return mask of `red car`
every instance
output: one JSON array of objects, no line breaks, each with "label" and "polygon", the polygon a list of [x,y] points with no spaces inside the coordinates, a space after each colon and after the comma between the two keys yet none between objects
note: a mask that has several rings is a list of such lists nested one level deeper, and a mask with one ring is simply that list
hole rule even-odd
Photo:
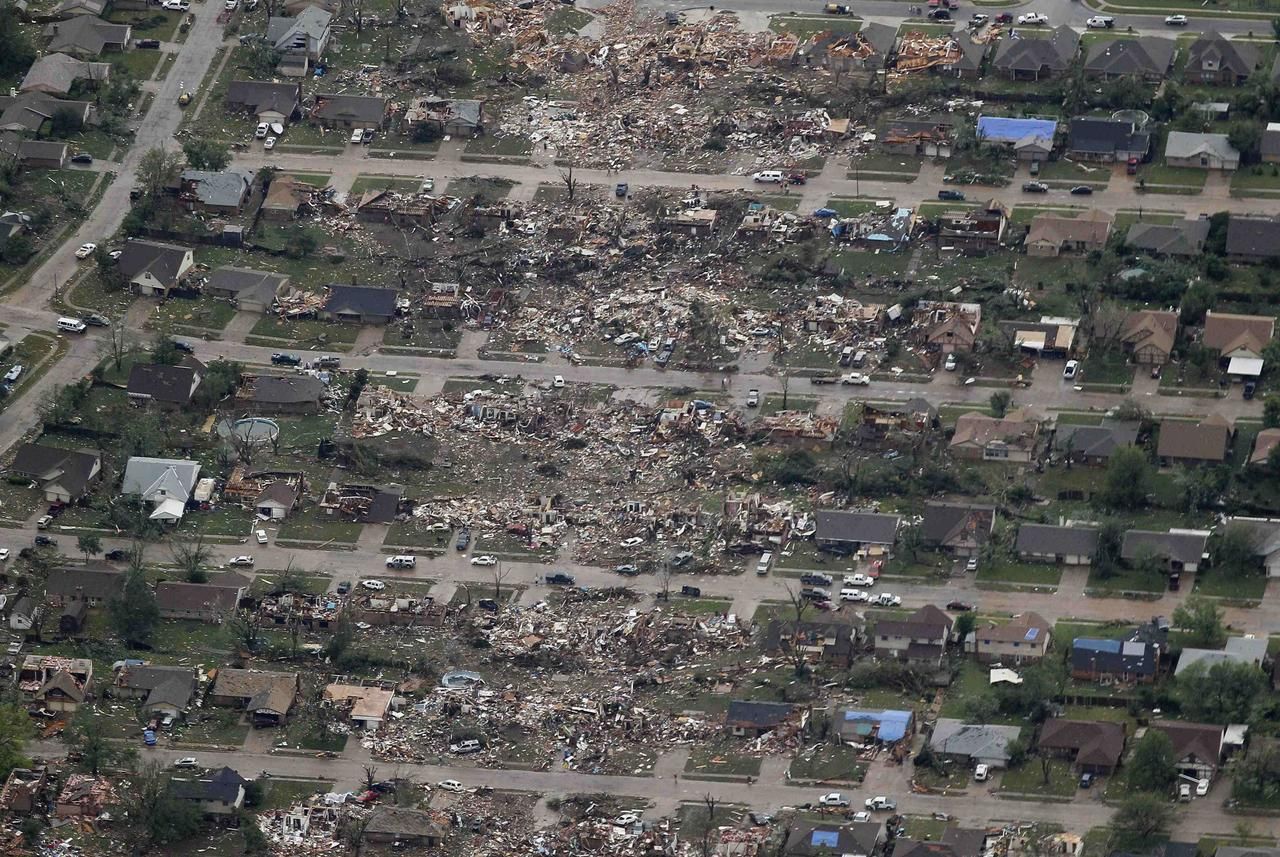
[{"label": "red car", "polygon": [[786,176],[788,183],[795,185],[804,185],[807,181],[807,176],[803,173],[791,173]]},{"label": "red car", "polygon": [[1014,19],[1012,13],[1001,13],[995,16],[994,21],[997,24],[1001,24],[1012,23]]}]

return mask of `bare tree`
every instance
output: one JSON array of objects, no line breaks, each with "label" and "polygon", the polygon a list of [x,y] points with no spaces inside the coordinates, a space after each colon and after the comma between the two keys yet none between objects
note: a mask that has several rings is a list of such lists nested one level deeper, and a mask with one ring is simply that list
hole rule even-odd
[{"label": "bare tree", "polygon": [[376,765],[368,764],[363,766],[365,789],[371,791],[374,785],[378,780],[378,769]]},{"label": "bare tree", "polygon": [[257,650],[261,641],[261,629],[256,612],[251,610],[239,610],[228,623],[228,627],[237,643],[242,646],[243,650],[251,654]]},{"label": "bare tree", "polygon": [[372,818],[372,814],[357,816],[353,814],[348,816],[343,825],[343,836],[349,854],[353,857],[361,857],[365,841],[366,830]]},{"label": "bare tree", "polygon": [[675,572],[670,560],[663,560],[657,573],[657,577],[661,587],[661,597],[663,601],[668,601],[670,597],[671,582]]},{"label": "bare tree", "polygon": [[574,165],[571,161],[565,169],[559,172],[560,179],[565,185],[567,193],[567,199],[571,204],[574,200],[578,182],[574,174]]},{"label": "bare tree", "polygon": [[494,597],[495,601],[501,601],[502,593],[502,584],[510,573],[510,569],[504,566],[503,562],[499,561],[492,566],[492,571],[494,587]]},{"label": "bare tree", "polygon": [[1124,328],[1128,313],[1126,309],[1113,301],[1104,301],[1095,305],[1090,316],[1091,329],[1090,348],[1103,352],[1111,350],[1116,344]]},{"label": "bare tree", "polygon": [[136,348],[136,341],[125,325],[124,319],[120,318],[111,322],[106,329],[106,335],[101,342],[101,349],[104,356],[110,358],[116,370],[121,371],[124,358],[133,352]]},{"label": "bare tree", "polygon": [[707,810],[707,817],[709,826],[714,822],[716,810],[720,801],[709,792],[703,795],[703,802]]},{"label": "bare tree", "polygon": [[794,620],[798,626],[803,621],[804,617],[811,605],[810,601],[803,595],[802,591],[798,591],[789,583],[784,583],[783,587],[787,594],[787,598],[794,611]]},{"label": "bare tree", "polygon": [[198,528],[194,536],[175,536],[170,542],[170,552],[174,561],[182,571],[187,582],[202,583],[207,581],[207,574],[205,568],[212,556],[212,550],[205,544],[203,531]]},{"label": "bare tree", "polygon": [[802,624],[805,615],[811,604],[809,600],[802,593],[797,591],[789,584],[783,584],[794,612],[795,618],[790,631],[790,655],[795,675],[799,677],[804,675],[808,666]]}]

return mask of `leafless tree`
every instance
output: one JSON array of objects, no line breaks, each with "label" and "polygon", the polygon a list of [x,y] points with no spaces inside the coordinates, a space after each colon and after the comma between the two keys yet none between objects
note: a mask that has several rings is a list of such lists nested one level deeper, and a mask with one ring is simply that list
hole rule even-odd
[{"label": "leafless tree", "polygon": [[787,598],[793,609],[794,613],[794,620],[797,626],[803,621],[804,617],[811,605],[810,601],[799,591],[794,588],[792,584],[784,582],[783,587],[787,594]]},{"label": "leafless tree", "polygon": [[378,780],[378,769],[376,765],[368,764],[363,766],[364,780],[366,790],[372,790],[374,785]]},{"label": "leafless tree", "polygon": [[261,641],[261,629],[256,612],[251,610],[240,610],[228,623],[228,627],[237,643],[248,653],[252,653],[257,650]]},{"label": "leafless tree", "polygon": [[717,808],[720,801],[709,792],[703,795],[703,802],[707,810],[708,824],[713,824]]},{"label": "leafless tree", "polygon": [[357,816],[353,814],[348,816],[343,825],[343,836],[346,842],[348,853],[353,857],[361,857],[365,841],[365,833],[372,818],[372,814]]},{"label": "leafless tree", "polygon": [[559,172],[560,179],[565,184],[567,195],[567,199],[571,204],[574,200],[577,188],[578,182],[574,174],[574,165],[571,161],[565,169]]},{"label": "leafless tree", "polygon": [[116,371],[121,371],[124,358],[136,349],[136,341],[125,325],[124,319],[120,318],[111,322],[106,329],[106,336],[102,339],[101,348],[104,356],[109,357],[113,363]]},{"label": "leafless tree", "polygon": [[675,572],[674,568],[669,560],[664,560],[659,567],[657,572],[657,576],[661,589],[661,597],[663,601],[668,601],[670,597],[671,582]]},{"label": "leafless tree", "polygon": [[205,544],[203,531],[198,529],[193,537],[188,535],[176,536],[170,541],[169,550],[174,561],[182,571],[187,582],[201,583],[208,579],[205,568],[212,556],[212,550]]},{"label": "leafless tree", "polygon": [[1096,304],[1090,317],[1091,329],[1090,347],[1101,352],[1109,351],[1114,347],[1123,331],[1128,311],[1113,300]]},{"label": "leafless tree", "polygon": [[502,584],[510,573],[510,568],[504,566],[504,562],[498,561],[492,568],[493,581],[494,585],[494,597],[495,601],[501,601],[502,593]]}]

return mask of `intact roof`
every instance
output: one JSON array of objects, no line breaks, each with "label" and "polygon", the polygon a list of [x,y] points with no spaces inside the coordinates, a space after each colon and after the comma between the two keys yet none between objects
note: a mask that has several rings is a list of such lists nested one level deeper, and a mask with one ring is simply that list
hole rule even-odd
[{"label": "intact roof", "polygon": [[979,116],[977,126],[977,134],[980,141],[986,143],[1000,143],[1015,144],[1029,137],[1034,139],[1047,141],[1051,144],[1057,129],[1057,122],[1053,120],[986,116]]},{"label": "intact roof", "polygon": [[1275,318],[1270,316],[1264,316],[1216,312],[1210,309],[1206,314],[1204,327],[1203,344],[1206,349],[1217,350],[1224,355],[1243,349],[1260,356],[1262,350],[1271,340],[1274,334]]},{"label": "intact roof", "polygon": [[1274,122],[1269,122],[1264,130],[1261,142],[1260,150],[1260,154],[1264,156],[1273,156],[1280,155],[1280,123]]},{"label": "intact roof", "polygon": [[298,105],[301,99],[299,83],[277,83],[237,80],[229,85],[225,98],[225,102],[243,105],[252,109],[255,113],[274,112],[289,116]]},{"label": "intact roof", "polygon": [[322,40],[328,31],[333,16],[331,12],[316,6],[308,6],[295,17],[270,17],[265,38],[279,51],[295,51],[310,50],[314,44]]},{"label": "intact roof", "polygon": [[190,403],[196,381],[196,372],[192,367],[137,363],[131,367],[127,388],[129,394],[149,397],[157,401],[175,404],[185,404]]},{"label": "intact roof", "polygon": [[178,499],[185,503],[189,497],[197,481],[201,465],[196,461],[140,457],[132,457],[127,461],[121,489],[123,494],[139,494],[148,500],[162,491],[168,496]]},{"label": "intact roof", "polygon": [[1048,749],[1076,751],[1076,764],[1114,767],[1118,762],[1124,748],[1125,732],[1123,725],[1114,722],[1075,720],[1060,718],[1050,718],[1042,724],[1037,747]]},{"label": "intact roof", "polygon": [[[1280,221],[1271,218],[1259,217],[1245,217],[1232,215],[1228,222],[1226,249],[1229,255],[1244,255],[1268,257],[1280,255]],[[1276,60],[1280,65],[1280,56]]]},{"label": "intact roof", "polygon": [[1028,612],[1015,617],[1007,623],[977,627],[973,633],[978,640],[1008,643],[1024,643],[1030,646],[1037,646],[1044,650],[1051,636],[1052,625],[1036,612]]},{"label": "intact roof", "polygon": [[205,205],[220,207],[234,207],[240,205],[248,191],[254,177],[252,171],[231,169],[220,171],[194,170],[184,170],[180,177],[181,182],[195,182],[195,194],[198,201]]},{"label": "intact roof", "polygon": [[45,586],[46,595],[67,598],[80,595],[87,599],[110,601],[123,590],[124,578],[123,573],[112,568],[81,568],[71,567],[56,569],[49,574]]},{"label": "intact roof", "polygon": [[1175,676],[1196,664],[1203,663],[1206,669],[1220,663],[1245,663],[1260,666],[1267,656],[1267,639],[1232,637],[1227,640],[1223,649],[1206,649],[1189,647],[1182,649],[1175,672]]},{"label": "intact roof", "polygon": [[949,634],[953,624],[951,617],[934,605],[926,604],[901,621],[890,620],[878,621],[875,626],[875,636],[919,638],[931,640],[944,640]]},{"label": "intact roof", "polygon": [[[50,120],[59,110],[69,110],[83,119],[87,119],[93,106],[90,102],[61,99],[42,92],[25,92],[16,96],[0,95],[0,130],[39,132],[45,122]],[[44,146],[53,146],[52,142],[45,142]]]},{"label": "intact roof", "polygon": [[[1163,224],[1138,222],[1131,225],[1126,238],[1126,244],[1137,249],[1177,256],[1200,255],[1210,227],[1208,219],[1186,218],[1171,224]],[[1154,311],[1140,311],[1130,316],[1141,314]]]},{"label": "intact roof", "polygon": [[984,544],[989,538],[994,526],[995,506],[936,502],[927,502],[921,526],[921,536],[925,541],[944,545],[970,537]]},{"label": "intact roof", "polygon": [[1108,236],[1114,219],[1111,213],[1095,209],[1089,209],[1077,215],[1042,213],[1033,218],[1025,243],[1029,245],[1038,242],[1047,242],[1059,247],[1066,241],[1104,244]]},{"label": "intact roof", "polygon": [[994,442],[1003,442],[1011,445],[1027,447],[1034,444],[1040,421],[1023,409],[1017,409],[999,418],[978,412],[963,413],[957,420],[950,446],[972,445],[985,446]]},{"label": "intact roof", "polygon": [[422,837],[443,837],[443,832],[432,820],[430,815],[424,811],[382,804],[378,806],[370,817],[365,828],[365,834],[369,833],[393,836]]},{"label": "intact roof", "polygon": [[157,605],[161,610],[184,612],[199,612],[228,614],[237,608],[239,592],[237,589],[206,583],[191,583],[175,581],[164,581],[156,584],[155,597]]},{"label": "intact roof", "polygon": [[1229,144],[1227,134],[1201,133],[1170,131],[1167,136],[1165,153],[1167,158],[1191,158],[1203,155],[1208,155],[1225,160],[1239,160],[1240,152]]},{"label": "intact roof", "polygon": [[1238,76],[1249,76],[1259,63],[1259,52],[1255,47],[1245,42],[1230,41],[1217,32],[1206,31],[1189,46],[1187,68],[1188,72],[1202,69],[1206,64],[1215,65],[1221,69],[1226,69]]},{"label": "intact roof", "polygon": [[1165,733],[1172,740],[1174,760],[1181,760],[1190,757],[1216,765],[1220,760],[1224,726],[1218,725],[1161,720],[1152,724],[1153,728]]},{"label": "intact roof", "polygon": [[1146,151],[1150,144],[1150,134],[1136,131],[1132,122],[1109,119],[1081,117],[1069,120],[1069,148],[1074,151],[1111,155],[1117,151]]},{"label": "intact roof", "polygon": [[328,286],[328,296],[324,307],[325,311],[336,314],[351,314],[384,316],[391,317],[395,315],[396,300],[397,294],[395,290],[377,287],[335,284]]},{"label": "intact roof", "polygon": [[1009,761],[1008,745],[1017,740],[1022,730],[1016,726],[968,724],[959,719],[941,718],[936,723],[928,745],[932,751],[984,760],[996,760],[1003,762]]},{"label": "intact roof", "polygon": [[52,23],[45,27],[44,35],[51,37],[46,49],[50,52],[56,52],[77,49],[95,55],[101,53],[108,44],[127,44],[131,28],[127,25],[114,24],[90,15],[80,15],[69,20]]},{"label": "intact roof", "polygon": [[1098,544],[1099,530],[1088,527],[1073,527],[1032,524],[1022,524],[1018,531],[1016,542],[1016,551],[1029,553],[1083,556],[1093,556]]},{"label": "intact roof", "polygon": [[1177,49],[1174,40],[1154,37],[1138,37],[1096,42],[1089,48],[1085,64],[1085,70],[1110,75],[1125,75],[1130,74],[1151,75],[1167,73]]},{"label": "intact roof", "polygon": [[279,376],[262,375],[254,378],[252,384],[252,399],[255,403],[284,405],[319,401],[324,389],[324,384],[318,379],[307,375]]},{"label": "intact roof", "polygon": [[11,473],[23,475],[57,484],[72,494],[79,494],[85,489],[100,458],[99,453],[89,449],[72,450],[25,442],[19,447],[14,460],[9,469]]},{"label": "intact roof", "polygon": [[344,94],[321,93],[316,95],[316,102],[312,114],[316,118],[332,120],[363,123],[377,125],[384,119],[387,107],[387,99],[381,97]]},{"label": "intact roof", "polygon": [[993,66],[998,69],[1008,71],[1040,72],[1044,70],[1059,72],[1066,70],[1077,52],[1081,35],[1067,26],[1060,26],[1050,31],[1046,38],[1008,38],[999,40]]},{"label": "intact roof", "polygon": [[1157,453],[1160,457],[1207,461],[1223,461],[1226,456],[1226,448],[1230,435],[1230,426],[1206,420],[1199,423],[1181,420],[1164,420],[1160,425]]},{"label": "intact roof", "polygon": [[871,710],[847,709],[839,712],[838,716],[842,725],[838,727],[842,734],[856,734],[869,738],[874,731],[876,739],[883,742],[892,743],[905,738],[914,716],[913,712],[905,710]]},{"label": "intact roof", "polygon": [[1280,442],[1280,428],[1272,428],[1259,431],[1255,439],[1255,445],[1249,459],[1249,465],[1267,464],[1271,450]]},{"label": "intact roof", "polygon": [[772,728],[786,723],[796,711],[796,706],[789,703],[781,703],[746,700],[731,700],[726,715],[726,724],[749,726],[753,728]]},{"label": "intact roof", "polygon": [[782,852],[789,855],[869,855],[874,851],[879,841],[883,825],[878,822],[851,822],[840,824],[800,824],[791,829]]},{"label": "intact roof", "polygon": [[216,269],[207,276],[206,287],[212,290],[235,293],[239,297],[256,297],[269,304],[281,286],[288,282],[288,275],[229,266],[224,266]]},{"label": "intact roof", "polygon": [[266,502],[274,502],[288,508],[292,507],[297,498],[294,487],[283,481],[276,481],[266,486],[254,501],[256,507]]},{"label": "intact roof", "polygon": [[176,285],[184,261],[189,252],[188,248],[176,245],[143,240],[128,240],[117,261],[118,268],[125,279],[132,280],[144,273],[148,273],[163,284]]},{"label": "intact roof", "polygon": [[1133,423],[1105,423],[1095,426],[1074,424],[1060,425],[1055,433],[1053,446],[1055,450],[1065,453],[1069,450],[1072,454],[1095,458],[1108,459],[1118,450],[1135,444],[1138,433],[1138,425]]},{"label": "intact roof", "polygon": [[220,668],[216,675],[211,693],[216,696],[245,699],[250,711],[265,710],[284,715],[293,706],[298,680],[298,673],[271,672],[224,668]]},{"label": "intact roof", "polygon": [[1200,563],[1208,538],[1208,533],[1172,532],[1165,532],[1138,530],[1127,530],[1124,534],[1121,549],[1121,558],[1126,559],[1135,559],[1145,554],[1149,554],[1185,563]]},{"label": "intact roof", "polygon": [[19,86],[20,91],[38,91],[63,95],[67,94],[77,80],[85,79],[97,81],[109,81],[111,66],[107,63],[87,62],[62,53],[52,53],[38,59],[33,63]]},{"label": "intact roof", "polygon": [[820,510],[815,513],[817,539],[827,541],[839,541],[869,544],[892,545],[895,541],[897,531],[901,518],[897,515],[862,512],[853,512],[829,510]]},{"label": "intact roof", "polygon": [[232,804],[240,797],[241,791],[249,782],[231,768],[225,767],[208,777],[192,780],[175,778],[170,780],[169,790],[171,795],[177,798],[187,800]]}]

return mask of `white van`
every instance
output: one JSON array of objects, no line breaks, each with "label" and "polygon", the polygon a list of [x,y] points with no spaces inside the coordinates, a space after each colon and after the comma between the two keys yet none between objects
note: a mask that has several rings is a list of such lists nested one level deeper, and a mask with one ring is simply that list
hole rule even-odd
[{"label": "white van", "polygon": [[756,567],[756,575],[767,575],[772,559],[772,552],[766,552],[761,555]]},{"label": "white van", "polygon": [[781,171],[773,170],[766,170],[755,173],[752,177],[754,182],[759,183],[772,183],[779,184],[784,181],[784,176]]},{"label": "white van", "polygon": [[60,317],[57,321],[57,326],[60,330],[75,333],[84,333],[87,328],[85,323],[77,319],[65,317]]},{"label": "white van", "polygon": [[416,556],[410,555],[396,555],[387,558],[385,563],[388,568],[416,568]]}]

